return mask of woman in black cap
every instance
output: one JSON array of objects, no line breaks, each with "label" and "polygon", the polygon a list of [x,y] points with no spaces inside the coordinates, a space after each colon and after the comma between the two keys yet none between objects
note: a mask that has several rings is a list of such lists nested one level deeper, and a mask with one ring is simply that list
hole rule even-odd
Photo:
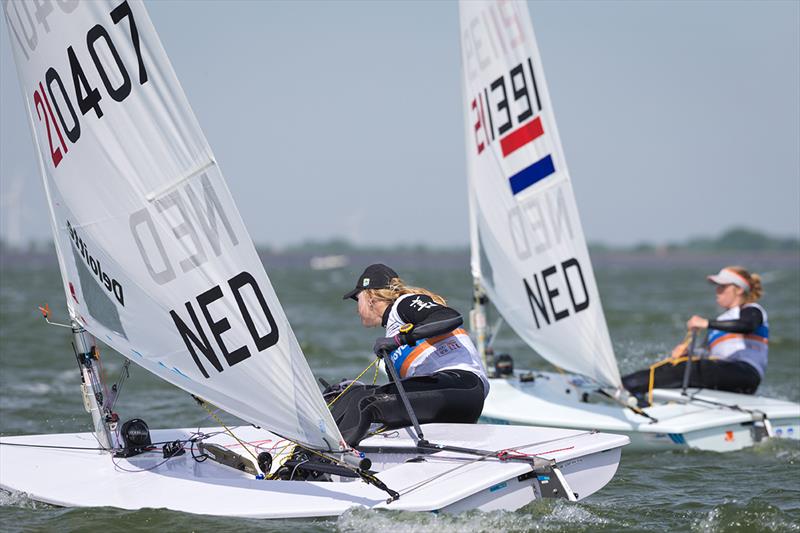
[{"label": "woman in black cap", "polygon": [[[692,362],[689,386],[750,394],[754,394],[767,368],[769,329],[766,310],[756,302],[763,294],[760,276],[737,266],[727,266],[717,274],[706,277],[715,286],[717,304],[725,311],[713,321],[694,314],[688,321],[687,328],[691,331],[707,329],[706,349],[709,356]],[[654,388],[681,388],[687,360],[677,362],[688,355],[688,342],[684,341],[673,349],[671,357],[675,362],[657,367],[654,372]],[[623,384],[628,391],[640,397],[649,389],[650,369],[645,369],[623,377]]]},{"label": "woman in black cap", "polygon": [[[406,286],[394,270],[383,264],[369,265],[359,278],[355,288],[343,296],[357,301],[362,325],[369,327],[384,326],[387,334],[376,340],[373,350],[377,355],[388,352],[419,423],[443,422],[474,423],[479,418],[489,386],[483,367],[476,350],[466,331],[460,327],[464,321],[459,313],[448,306],[442,297],[424,289]],[[381,386],[353,386],[332,407],[332,412],[345,440],[353,447],[366,435],[372,423],[379,423],[388,428],[407,427],[411,422],[394,383]]]}]

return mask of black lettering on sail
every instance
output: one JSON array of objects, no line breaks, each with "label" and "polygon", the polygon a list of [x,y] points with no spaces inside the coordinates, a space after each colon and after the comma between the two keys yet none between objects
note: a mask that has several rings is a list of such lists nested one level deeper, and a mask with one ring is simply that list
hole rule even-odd
[{"label": "black lettering on sail", "polygon": [[205,209],[203,209],[202,204],[196,193],[191,187],[187,186],[185,190],[193,209],[195,217],[199,222],[202,229],[216,256],[221,255],[221,250],[219,232],[217,228],[217,214],[225,228],[231,241],[234,246],[238,245],[238,240],[215,192],[207,175],[204,172],[200,177],[203,197],[205,200]]},{"label": "black lettering on sail", "polygon": [[[533,277],[538,295],[538,296],[533,292],[527,281],[523,277],[523,282],[525,287],[531,309],[537,328],[541,329],[541,327],[536,310],[537,307],[548,325],[550,324],[550,320],[543,299],[537,275],[535,273]],[[536,304],[536,308],[534,308],[534,303]]]},{"label": "black lettering on sail", "polygon": [[195,350],[196,345],[206,358],[214,367],[217,371],[222,372],[223,369],[208,340],[189,301],[185,305],[200,338],[187,326],[174,310],[170,310],[170,314],[190,353],[197,366],[205,378],[209,378],[209,375],[203,366]]},{"label": "black lettering on sail", "polygon": [[549,289],[547,278],[556,273],[557,271],[555,266],[552,266],[542,271],[543,283],[549,299],[550,306],[556,321],[566,318],[569,314],[568,309],[563,309],[559,311],[556,311],[554,301],[555,299],[560,293],[557,288]]},{"label": "black lettering on sail", "polygon": [[[249,272],[244,271],[229,280],[229,285],[232,290],[242,316],[259,351],[262,351],[272,346],[278,342],[279,334],[275,320],[255,279]],[[263,336],[260,336],[257,330],[249,310],[246,306],[240,290],[246,285],[250,285],[260,305],[270,327],[270,332]]]},{"label": "black lettering on sail", "polygon": [[226,317],[216,321],[211,316],[208,307],[211,303],[223,297],[223,293],[219,285],[217,285],[197,297],[198,304],[229,366],[232,366],[250,357],[251,355],[246,345],[238,348],[232,352],[229,352],[222,338],[222,334],[231,328],[229,321]]},{"label": "black lettering on sail", "polygon": [[[571,258],[561,264],[566,281],[570,297],[572,301],[573,307],[576,313],[584,310],[589,307],[589,296],[580,264],[575,258]],[[568,271],[569,268],[573,268],[577,270],[584,297],[582,302],[578,303],[576,301],[571,280]]]},{"label": "black lettering on sail", "polygon": [[122,286],[114,279],[111,283],[112,283],[113,293],[114,291],[115,296],[120,303],[120,304],[124,306],[124,295]]}]

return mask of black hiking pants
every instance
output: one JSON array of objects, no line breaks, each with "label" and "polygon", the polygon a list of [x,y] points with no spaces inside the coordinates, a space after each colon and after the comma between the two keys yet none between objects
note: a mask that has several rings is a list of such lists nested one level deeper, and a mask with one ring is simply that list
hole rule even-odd
[{"label": "black hiking pants", "polygon": [[[428,376],[417,376],[401,380],[411,405],[420,424],[437,422],[464,423],[476,423],[481,413],[484,401],[484,388],[481,380],[474,372],[453,369],[440,371]],[[372,423],[379,423],[390,429],[408,426],[412,424],[394,383],[379,386],[359,385],[351,387],[331,407],[332,414],[346,442],[351,446],[356,446],[366,435]]]},{"label": "black hiking pants", "polygon": [[[709,359],[693,360],[688,387],[703,388],[748,394],[754,394],[760,382],[760,377],[756,369],[751,365],[742,361],[731,361]],[[686,362],[682,362],[676,365],[665,364],[655,369],[654,376],[654,388],[682,388]],[[649,387],[650,369],[645,369],[627,375],[622,378],[623,385],[627,390],[641,399],[647,392]]]}]

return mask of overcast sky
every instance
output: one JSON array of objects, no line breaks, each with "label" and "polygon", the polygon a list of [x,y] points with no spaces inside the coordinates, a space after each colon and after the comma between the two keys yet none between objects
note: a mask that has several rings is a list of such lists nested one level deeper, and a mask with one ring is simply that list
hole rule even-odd
[{"label": "overcast sky", "polygon": [[[360,244],[423,243],[433,245],[463,245],[468,243],[457,4],[453,2],[226,2],[147,1],[149,13],[220,165],[254,241],[274,245],[341,237]],[[603,2],[529,2],[530,10],[587,239],[614,244],[677,241],[696,235],[715,236],[725,229],[742,225],[780,236],[800,236],[800,1],[772,2]],[[0,25],[0,182],[2,237],[49,238],[44,196],[12,58],[5,19]]]}]

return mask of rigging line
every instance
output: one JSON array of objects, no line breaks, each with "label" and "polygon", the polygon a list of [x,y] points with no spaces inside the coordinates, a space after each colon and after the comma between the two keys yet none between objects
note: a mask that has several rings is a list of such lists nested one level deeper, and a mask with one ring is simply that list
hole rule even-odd
[{"label": "rigging line", "polygon": [[[298,444],[297,447],[301,449],[320,456],[341,466],[353,472],[361,478],[365,483],[370,484],[390,495],[390,497],[386,502],[387,504],[396,500],[400,497],[400,493],[390,488],[378,478],[369,472],[353,466],[332,456],[328,456],[316,450],[310,449]],[[358,454],[357,450],[353,450],[354,453]]]},{"label": "rigging line", "polygon": [[209,412],[210,416],[222,426],[228,434],[238,442],[251,456],[255,460],[255,464],[258,465],[258,460],[254,453],[246,446],[244,442],[237,437],[224,423],[208,406],[209,404],[204,400],[192,395],[195,400],[204,408]]},{"label": "rigging line", "polygon": [[113,409],[118,399],[121,395],[122,388],[126,379],[130,378],[130,370],[129,372],[130,361],[126,358],[124,362],[123,366],[120,370],[120,374],[118,378],[116,383],[112,387],[112,391],[114,391],[114,395],[110,402],[109,409],[113,411]]},{"label": "rigging line", "polygon": [[175,456],[171,456],[164,459],[151,467],[134,470],[125,468],[123,467],[116,461],[114,456],[112,454],[111,458],[112,462],[116,468],[124,472],[131,473],[137,473],[150,471],[154,470],[158,468],[164,464],[170,459]]},{"label": "rigging line", "polygon": [[[594,433],[594,431],[587,431],[574,435],[565,436],[543,441],[513,447],[493,452],[488,451],[484,452],[477,450],[472,451],[477,455],[481,455],[477,459],[466,461],[451,469],[440,473],[407,488],[400,492],[401,496],[407,494],[431,482],[466,466],[492,458],[496,458],[501,461],[505,461],[500,456],[503,452],[512,451],[517,451],[521,449],[548,444],[569,438],[574,438]],[[525,461],[526,458],[539,459],[546,461],[551,461],[544,457],[534,454],[522,454],[526,457],[512,456],[506,455],[506,460],[518,460]],[[442,459],[458,459],[457,457],[441,458]],[[467,450],[461,453],[469,453]]]},{"label": "rigging line", "polygon": [[[371,367],[377,363],[378,359],[374,359],[353,381],[352,379],[351,383],[329,403],[326,405],[329,409],[341,396],[345,394],[349,388],[361,378]],[[376,372],[375,379],[377,379],[377,365],[376,368]]]},{"label": "rigging line", "polygon": [[625,403],[624,404],[615,398],[610,394],[601,388],[594,391],[608,398],[629,409],[636,414],[644,417],[648,419],[653,423],[657,423],[660,421],[658,419],[647,413],[642,409],[637,406],[632,406]]},{"label": "rigging line", "polygon": [[22,443],[13,443],[0,441],[0,445],[11,446],[27,447],[38,448],[61,449],[71,450],[92,451],[108,451],[102,447],[93,448],[95,447],[77,447],[69,446],[47,445],[42,445]]},{"label": "rigging line", "polygon": [[293,480],[293,476],[295,475],[296,471],[300,465],[304,464],[309,462],[309,460],[305,460],[305,461],[298,462],[293,469],[289,477],[289,481]]},{"label": "rigging line", "polygon": [[695,395],[702,393],[703,388],[699,388],[698,391],[689,396],[690,401],[702,402],[721,407],[733,410],[747,413],[752,414],[762,414],[766,419],[766,414],[756,409],[750,409],[744,408],[736,404],[727,404],[707,399],[699,398]]},{"label": "rigging line", "polygon": [[94,345],[92,354],[97,362],[98,362],[100,383],[103,389],[104,399],[103,404],[110,399],[110,395],[109,390],[106,384],[107,376],[104,370],[102,362],[100,356],[100,351],[96,344]]}]

